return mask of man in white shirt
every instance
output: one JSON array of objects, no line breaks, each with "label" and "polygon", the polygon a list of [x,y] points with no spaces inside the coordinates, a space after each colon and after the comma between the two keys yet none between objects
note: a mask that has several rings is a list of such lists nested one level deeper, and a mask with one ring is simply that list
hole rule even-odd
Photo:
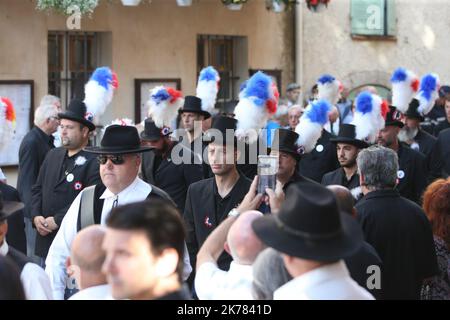
[{"label": "man in white shirt", "polygon": [[[51,282],[55,299],[63,299],[67,279],[65,263],[70,254],[70,247],[78,231],[92,224],[104,224],[112,208],[118,206],[142,201],[148,199],[155,199],[159,198],[170,199],[165,192],[139,179],[138,174],[141,162],[139,153],[152,149],[140,146],[140,139],[136,128],[131,126],[110,125],[106,129],[100,147],[87,147],[86,151],[99,154],[101,184],[84,189],[73,202],[63,220],[49,251],[46,262],[46,270]],[[184,274],[186,279],[192,270],[190,266],[189,258],[187,252],[184,258],[185,266]]]},{"label": "man in white shirt", "polygon": [[294,279],[288,282],[275,291],[274,300],[374,300],[373,296],[360,286],[352,279],[346,266],[342,259],[355,253],[362,246],[363,236],[360,226],[346,214],[340,212],[336,199],[331,191],[320,185],[305,181],[292,184],[288,187],[285,201],[276,215],[265,216],[254,221],[252,226],[254,231],[266,245],[275,249],[281,253],[285,266],[289,273]]},{"label": "man in white shirt", "polygon": [[8,245],[5,238],[7,233],[8,227],[6,218],[24,207],[22,203],[10,201],[4,201],[0,191],[0,255],[9,257],[13,261],[20,271],[20,278],[24,288],[26,298],[29,300],[52,300],[52,293],[50,283],[48,277],[42,268],[32,262],[31,259]]},{"label": "man in white shirt", "polygon": [[107,283],[106,277],[102,272],[102,266],[104,262],[106,254],[102,248],[102,244],[106,231],[104,227],[99,225],[92,225],[81,230],[74,239],[71,249],[71,255],[67,262],[68,268],[68,274],[73,274],[76,280],[76,284],[80,290],[68,299],[71,300],[100,300],[111,299],[110,289]]},{"label": "man in white shirt", "polygon": [[[255,197],[256,194],[257,178],[255,178],[248,193],[239,207],[230,211],[228,218],[219,225],[208,237],[198,252],[197,257],[195,284],[195,289],[198,297],[202,300],[252,300],[252,284],[253,280],[252,269],[252,265],[258,255],[265,247],[251,229],[251,223],[256,219],[261,217],[263,213],[253,210],[247,212],[245,208],[249,207],[250,202],[258,203],[262,199],[260,195]],[[224,249],[234,258],[230,265],[229,271],[223,271],[217,266],[217,261]]]}]

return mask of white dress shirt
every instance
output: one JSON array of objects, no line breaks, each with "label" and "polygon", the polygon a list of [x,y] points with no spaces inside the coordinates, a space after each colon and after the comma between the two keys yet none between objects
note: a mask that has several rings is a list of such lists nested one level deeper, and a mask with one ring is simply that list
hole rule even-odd
[{"label": "white dress shirt", "polygon": [[195,279],[195,290],[200,300],[253,300],[252,292],[253,272],[251,265],[242,265],[234,262],[231,262],[229,271],[224,271],[218,268],[217,264],[210,262],[203,263],[197,271]]},{"label": "white dress shirt", "polygon": [[[65,263],[70,254],[71,245],[77,233],[77,227],[79,207],[82,191],[74,200],[62,221],[61,225],[50,247],[46,261],[46,273],[48,274],[53,290],[53,295],[54,299],[60,300],[64,299],[64,294],[67,276]],[[116,197],[120,206],[145,200],[152,190],[152,186],[137,177],[129,186],[116,195],[107,188],[99,198],[104,200],[101,216],[101,225],[105,225],[105,222],[112,208]],[[186,245],[185,247],[183,278],[187,279],[192,270]]]},{"label": "white dress shirt", "polygon": [[[20,277],[24,289],[25,295],[27,300],[52,300],[52,292],[50,283],[49,279],[47,275],[41,267],[34,263],[26,263],[21,272]],[[0,255],[5,256],[9,253],[9,247],[5,239],[0,247]]]},{"label": "white dress shirt", "polygon": [[109,300],[113,299],[111,294],[110,287],[109,285],[105,284],[104,285],[100,285],[87,288],[84,289],[79,291],[70,297],[68,300]]},{"label": "white dress shirt", "polygon": [[360,286],[351,278],[348,270],[343,260],[340,260],[339,262],[323,266],[306,273],[290,281],[278,289],[274,293],[274,300],[374,300],[374,298],[370,293]]}]

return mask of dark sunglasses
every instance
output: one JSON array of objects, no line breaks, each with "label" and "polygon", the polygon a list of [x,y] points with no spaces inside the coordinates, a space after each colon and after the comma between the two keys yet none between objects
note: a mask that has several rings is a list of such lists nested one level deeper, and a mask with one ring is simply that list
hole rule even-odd
[{"label": "dark sunglasses", "polygon": [[124,163],[125,161],[123,155],[109,155],[111,156],[105,155],[99,155],[97,158],[98,162],[102,165],[107,164],[105,163],[109,160],[107,159],[111,160],[112,163],[116,165],[120,165]]}]

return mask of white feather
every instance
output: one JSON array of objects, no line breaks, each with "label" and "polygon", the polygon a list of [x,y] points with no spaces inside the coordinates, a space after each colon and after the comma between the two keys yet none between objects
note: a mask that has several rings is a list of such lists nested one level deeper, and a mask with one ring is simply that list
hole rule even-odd
[{"label": "white feather", "polygon": [[99,85],[96,81],[91,80],[86,83],[85,88],[85,97],[84,102],[87,108],[87,112],[93,113],[94,119],[94,123],[97,123],[99,118],[105,111],[107,106],[111,103],[113,96],[113,90],[111,85],[107,85],[110,87],[110,90],[107,90],[103,87]]},{"label": "white feather", "polygon": [[240,139],[246,139],[250,143],[254,143],[257,139],[257,132],[264,127],[269,117],[267,110],[264,106],[260,106],[255,105],[251,98],[244,98],[242,97],[236,107],[234,111],[236,120],[238,120],[237,125],[236,136]]},{"label": "white feather", "polygon": [[4,104],[0,99],[0,150],[6,149],[8,147],[12,140],[14,136],[14,126],[12,122],[7,120],[6,119],[6,104]]},{"label": "white feather", "polygon": [[433,91],[431,95],[431,96],[430,100],[427,100],[421,93],[420,91],[416,98],[419,100],[419,105],[417,109],[418,113],[422,115],[426,115],[433,109],[435,102],[438,97],[438,93],[437,91]]},{"label": "white feather", "polygon": [[184,100],[183,98],[178,98],[175,102],[171,104],[169,100],[162,101],[158,104],[153,98],[152,100],[152,95],[155,94],[160,90],[165,88],[162,86],[157,86],[151,90],[150,97],[147,103],[149,108],[148,115],[155,123],[157,127],[161,128],[166,127],[171,127],[173,120],[177,117],[179,109],[183,106]]},{"label": "white feather", "polygon": [[356,139],[360,140],[365,141],[372,144],[375,143],[379,130],[384,129],[384,120],[381,114],[381,109],[382,99],[378,95],[372,94],[372,99],[373,103],[372,110],[370,113],[363,114],[357,110],[354,115],[353,119],[352,124],[355,125]]},{"label": "white feather", "polygon": [[201,99],[202,103],[201,107],[203,111],[206,111],[210,113],[214,111],[214,107],[215,107],[218,90],[217,82],[215,81],[207,81],[201,80],[203,81],[199,81],[196,91],[196,93],[197,97]]},{"label": "white feather", "polygon": [[303,146],[305,154],[312,151],[317,143],[318,139],[322,136],[322,130],[323,126],[318,123],[314,123],[309,120],[309,118],[302,116],[298,125],[296,126],[295,131],[299,136],[297,143],[298,146]]},{"label": "white feather", "polygon": [[405,81],[399,82],[392,82],[392,105],[396,107],[400,112],[404,113],[408,110],[409,104],[413,98],[415,93],[411,85],[413,80],[417,78],[415,74],[410,71],[407,71],[407,77]]},{"label": "white feather", "polygon": [[339,85],[338,81],[334,80],[333,82],[328,82],[323,84],[319,82],[317,83],[318,85],[318,100],[324,99],[328,101],[330,104],[334,105],[338,102],[339,98]]}]

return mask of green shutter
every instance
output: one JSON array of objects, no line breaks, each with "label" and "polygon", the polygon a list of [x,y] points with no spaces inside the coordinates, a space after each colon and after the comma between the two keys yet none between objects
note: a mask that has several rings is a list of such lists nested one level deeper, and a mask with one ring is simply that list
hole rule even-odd
[{"label": "green shutter", "polygon": [[387,4],[387,35],[391,36],[395,36],[396,34],[396,27],[397,23],[396,18],[395,4],[395,0],[386,0]]},{"label": "green shutter", "polygon": [[384,17],[385,13],[384,6],[384,0],[351,0],[351,31],[353,35],[375,35],[384,36]]}]

